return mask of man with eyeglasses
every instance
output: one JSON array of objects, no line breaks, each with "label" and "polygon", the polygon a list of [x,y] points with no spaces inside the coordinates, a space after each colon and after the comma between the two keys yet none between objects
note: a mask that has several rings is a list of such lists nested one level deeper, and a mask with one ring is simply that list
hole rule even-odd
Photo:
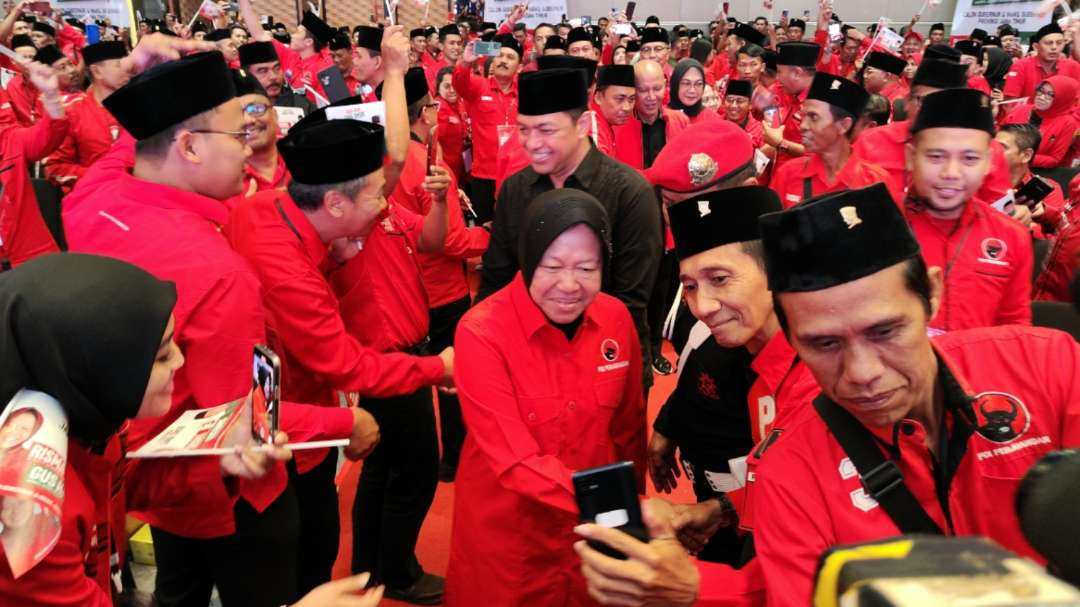
[{"label": "man with eyeglasses", "polygon": [[65,106],[69,121],[68,133],[60,147],[44,161],[45,175],[68,192],[95,161],[108,152],[119,137],[122,129],[114,116],[103,107],[102,101],[127,82],[131,75],[123,68],[122,59],[127,56],[126,46],[120,42],[99,42],[83,48],[81,52],[91,78],[91,84],[87,91],[71,100]]},{"label": "man with eyeglasses", "polygon": [[[1031,39],[1031,45],[1036,54],[1014,62],[1006,78],[1004,92],[1006,98],[1032,97],[1038,84],[1055,75],[1064,75],[1080,81],[1080,62],[1068,57],[1063,56],[1065,46],[1068,41],[1061,27],[1055,21],[1039,29]],[[1080,51],[1074,39],[1073,51],[1075,57]]]},{"label": "man with eyeglasses", "polygon": [[[189,52],[214,49],[213,45],[154,34],[144,38],[125,62],[141,72],[103,102],[135,142],[126,136],[91,167],[65,201],[63,219],[71,251],[111,256],[139,265],[161,279],[177,283],[176,340],[187,362],[176,374],[172,408],[164,417],[130,425],[127,444],[136,449],[187,410],[210,408],[243,397],[251,391],[251,348],[267,340],[259,281],[248,263],[231,249],[222,229],[229,221],[225,200],[240,193],[245,161],[250,156],[241,105],[223,56],[218,52],[203,52],[172,60]],[[223,605],[278,605],[296,600],[299,527],[295,492],[288,486],[285,466],[260,453],[222,458],[181,458],[129,464],[125,474],[140,491],[147,491],[150,505],[141,515],[152,524],[157,567],[155,598],[162,607],[207,604],[216,585]],[[357,411],[282,402],[281,426],[292,441],[348,438],[361,426]],[[267,473],[253,482],[252,456]]]},{"label": "man with eyeglasses", "polygon": [[[907,119],[866,130],[860,134],[853,147],[853,156],[872,160],[889,174],[885,182],[894,200],[899,204],[903,204],[907,197],[907,191],[910,181],[910,173],[906,161],[905,147],[911,140],[910,128],[918,116],[923,98],[928,95],[942,90],[967,87],[967,68],[957,61],[941,58],[925,57],[917,70],[905,101]],[[1011,189],[1010,174],[1002,146],[997,141],[990,141],[991,167],[976,195],[978,199],[988,204],[1002,199]],[[945,46],[941,51],[954,53],[957,58],[960,53]]]},{"label": "man with eyeglasses", "polygon": [[279,132],[277,115],[264,90],[255,77],[243,70],[233,70],[233,77],[244,116],[244,129],[247,134],[247,143],[253,152],[245,164],[243,191],[239,196],[230,199],[230,207],[238,203],[240,199],[252,196],[258,192],[269,190],[282,190],[288,185],[289,175],[283,159],[278,152],[276,144]]},{"label": "man with eyeglasses", "polygon": [[272,44],[284,72],[285,79],[293,89],[303,90],[314,103],[321,97],[325,99],[326,95],[318,78],[318,73],[334,64],[325,47],[338,31],[310,11],[305,11],[302,20],[291,36],[289,45],[285,45],[274,38],[271,33],[263,29],[258,16],[250,0],[239,0],[237,5],[240,16],[255,41],[268,42]]},{"label": "man with eyeglasses", "polygon": [[639,59],[652,61],[662,66],[665,80],[670,77],[674,67],[669,63],[670,53],[670,44],[668,31],[660,27],[642,29],[640,37]]}]

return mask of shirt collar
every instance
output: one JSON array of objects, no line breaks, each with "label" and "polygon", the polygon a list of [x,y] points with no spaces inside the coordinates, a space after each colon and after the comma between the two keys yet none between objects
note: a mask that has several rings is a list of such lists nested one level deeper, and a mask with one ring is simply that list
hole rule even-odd
[{"label": "shirt collar", "polygon": [[193,192],[162,184],[146,181],[135,177],[127,171],[123,171],[120,176],[121,180],[126,182],[124,190],[136,197],[140,204],[167,209],[181,210],[193,213],[220,226],[228,224],[228,208],[224,202]]},{"label": "shirt collar", "polygon": [[249,163],[245,163],[244,168],[246,174],[254,179],[259,183],[271,185],[282,182],[287,169],[282,154],[277,154],[277,165],[272,180],[268,181],[263,178]]},{"label": "shirt collar", "polygon": [[787,340],[782,330],[778,330],[752,360],[751,367],[772,389],[780,384],[789,371],[794,365],[797,357],[795,352]]},{"label": "shirt collar", "polygon": [[[581,162],[575,170],[567,179],[563,187],[572,187],[586,191],[589,191],[599,171],[602,153],[594,146],[590,139],[589,150]],[[553,185],[553,183],[547,174],[537,174],[534,183],[544,182]]]},{"label": "shirt collar", "polygon": [[313,264],[317,267],[321,266],[328,256],[327,244],[324,243],[308,217],[295,203],[287,193],[281,191],[274,199],[274,205],[280,204],[280,211],[274,209],[279,215],[284,212],[282,221],[294,228],[298,234],[300,240]]}]

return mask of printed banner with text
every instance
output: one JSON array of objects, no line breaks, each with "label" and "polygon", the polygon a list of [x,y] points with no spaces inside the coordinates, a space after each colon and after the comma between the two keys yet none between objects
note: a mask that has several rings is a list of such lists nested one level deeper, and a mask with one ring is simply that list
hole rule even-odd
[{"label": "printed banner with text", "polygon": [[1037,11],[1043,0],[957,0],[951,32],[954,35],[969,35],[976,27],[995,34],[997,26],[1007,23],[1015,27],[1022,32],[1033,32],[1050,22],[1050,17],[1037,15]]},{"label": "printed banner with text", "polygon": [[[528,11],[522,20],[530,29],[541,23],[559,23],[567,12],[566,0],[535,0],[528,5]],[[484,14],[484,20],[498,24],[505,20],[511,11],[514,5],[519,4],[522,0],[486,0]]]}]

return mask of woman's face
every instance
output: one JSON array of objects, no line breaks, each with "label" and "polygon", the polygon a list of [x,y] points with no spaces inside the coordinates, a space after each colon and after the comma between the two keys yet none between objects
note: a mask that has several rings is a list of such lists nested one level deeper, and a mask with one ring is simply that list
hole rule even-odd
[{"label": "woman's face", "polygon": [[706,86],[702,98],[703,107],[710,109],[715,110],[720,106],[720,101],[715,89],[709,86]]},{"label": "woman's face", "polygon": [[2,505],[0,505],[0,522],[6,528],[18,528],[24,526],[30,519],[33,513],[33,501],[27,498],[10,496],[2,497]]},{"label": "woman's face", "polygon": [[706,85],[702,72],[696,68],[686,70],[679,82],[678,90],[679,94],[678,96],[681,103],[688,107],[696,105],[701,99]]},{"label": "woman's face", "polygon": [[613,64],[618,65],[624,65],[627,63],[626,52],[625,48],[616,48],[613,54]]},{"label": "woman's face", "polygon": [[171,315],[152,366],[143,400],[136,415],[137,419],[157,417],[164,415],[170,408],[172,400],[174,374],[184,363],[184,357],[174,340],[175,320]]},{"label": "woman's face", "polygon": [[458,96],[452,84],[452,77],[449,73],[443,76],[443,77],[438,86],[438,95],[452,104],[458,102]]},{"label": "woman's face", "polygon": [[1034,95],[1034,108],[1040,111],[1046,111],[1053,105],[1055,93],[1052,85],[1048,82],[1043,82],[1037,88]]},{"label": "woman's face", "polygon": [[8,449],[17,446],[32,436],[37,427],[37,417],[32,411],[25,411],[11,416],[0,429],[0,449]]},{"label": "woman's face", "polygon": [[575,321],[593,301],[601,289],[602,269],[602,257],[601,242],[594,231],[583,223],[570,228],[557,237],[546,250],[533,275],[529,288],[529,295],[548,319],[553,322],[563,324]]}]

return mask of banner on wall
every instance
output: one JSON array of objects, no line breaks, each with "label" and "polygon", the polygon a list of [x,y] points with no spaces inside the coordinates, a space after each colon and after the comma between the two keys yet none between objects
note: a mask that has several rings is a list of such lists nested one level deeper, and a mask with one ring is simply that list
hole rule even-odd
[{"label": "banner on wall", "polygon": [[[535,0],[529,3],[528,12],[522,20],[530,29],[535,27],[541,23],[559,23],[567,12],[566,0]],[[486,0],[484,8],[484,20],[498,24],[505,20],[511,11],[514,5],[520,3],[522,0]]]},{"label": "banner on wall", "polygon": [[951,33],[955,35],[969,35],[975,27],[994,33],[999,25],[1007,23],[1015,27],[1022,32],[1033,32],[1050,22],[1050,17],[1037,14],[1043,0],[957,0]]},{"label": "banner on wall", "polygon": [[88,17],[93,20],[109,19],[112,24],[119,27],[128,27],[132,20],[127,0],[54,0],[54,5],[63,12],[81,20]]}]

